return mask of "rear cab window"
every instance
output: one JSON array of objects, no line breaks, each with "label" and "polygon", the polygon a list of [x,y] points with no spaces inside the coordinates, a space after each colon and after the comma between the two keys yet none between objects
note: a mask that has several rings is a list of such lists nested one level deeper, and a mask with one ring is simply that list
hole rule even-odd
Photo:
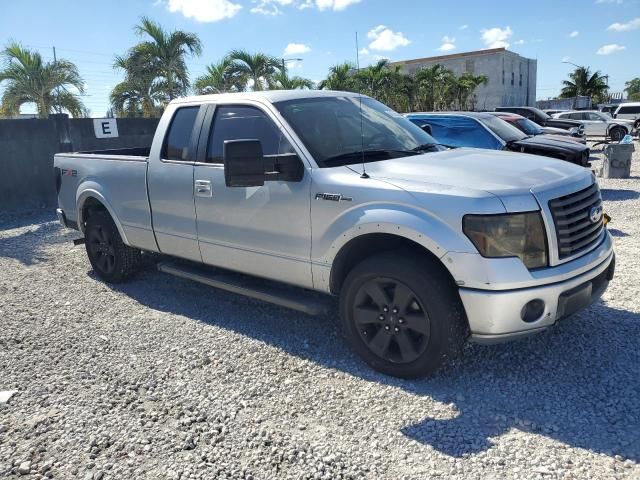
[{"label": "rear cab window", "polygon": [[190,149],[192,136],[196,120],[200,107],[198,106],[182,107],[177,109],[174,115],[164,140],[161,154],[161,158],[165,160],[179,161],[183,161],[187,162],[193,160]]}]

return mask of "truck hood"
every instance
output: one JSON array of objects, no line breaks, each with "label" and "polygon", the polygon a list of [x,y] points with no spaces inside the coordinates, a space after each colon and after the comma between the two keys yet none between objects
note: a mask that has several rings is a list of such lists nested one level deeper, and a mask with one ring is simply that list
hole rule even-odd
[{"label": "truck hood", "polygon": [[587,146],[577,142],[573,142],[557,138],[553,136],[543,134],[543,135],[532,136],[512,142],[512,146],[527,148],[537,148],[550,151],[560,151],[564,152],[568,151],[575,152],[582,152],[587,150]]},{"label": "truck hood", "polygon": [[[502,198],[519,195],[531,195],[531,189],[539,190],[549,188],[571,181],[577,181],[591,175],[588,170],[561,160],[533,155],[512,152],[465,148],[450,150],[369,163],[365,165],[367,174],[371,177],[386,181],[406,190],[422,192],[429,185],[447,186],[487,192]],[[353,169],[362,170],[362,165],[352,165]]]}]

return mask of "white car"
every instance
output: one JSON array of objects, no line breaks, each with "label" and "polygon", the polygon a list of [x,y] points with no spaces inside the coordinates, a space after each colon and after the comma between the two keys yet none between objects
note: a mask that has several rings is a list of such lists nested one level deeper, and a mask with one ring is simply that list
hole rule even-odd
[{"label": "white car", "polygon": [[631,120],[634,124],[634,128],[640,130],[640,102],[630,102],[626,103],[620,104],[613,115],[616,121],[621,120]]},{"label": "white car", "polygon": [[596,110],[590,110],[586,111],[570,111],[554,114],[554,118],[569,119],[578,120],[583,122],[585,129],[584,131],[586,136],[608,136],[615,141],[620,141],[626,134],[630,134],[634,127],[632,120],[613,118],[607,114]]}]

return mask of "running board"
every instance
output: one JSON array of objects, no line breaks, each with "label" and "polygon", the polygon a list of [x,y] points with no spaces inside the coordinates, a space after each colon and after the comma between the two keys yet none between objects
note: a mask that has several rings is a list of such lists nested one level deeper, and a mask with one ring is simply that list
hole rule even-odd
[{"label": "running board", "polygon": [[183,262],[162,262],[157,265],[158,270],[165,273],[194,281],[227,291],[295,310],[311,315],[321,315],[329,312],[331,304],[331,297],[323,294],[293,287],[287,285],[229,271]]}]

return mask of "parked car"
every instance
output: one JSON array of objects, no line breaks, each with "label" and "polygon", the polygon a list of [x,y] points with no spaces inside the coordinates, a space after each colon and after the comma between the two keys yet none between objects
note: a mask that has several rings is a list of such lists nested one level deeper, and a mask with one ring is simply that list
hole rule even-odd
[{"label": "parked car", "polygon": [[597,106],[598,110],[606,114],[609,114],[613,119],[613,115],[616,109],[618,108],[619,104],[602,104]]},{"label": "parked car", "polygon": [[629,102],[627,103],[623,103],[618,106],[613,116],[617,120],[621,119],[625,119],[634,121],[634,128],[640,131],[640,102]]},{"label": "parked car", "polygon": [[516,113],[529,119],[541,126],[546,127],[554,127],[569,130],[573,129],[573,136],[582,136],[584,132],[584,125],[579,121],[564,119],[555,119],[548,115],[538,108],[532,107],[497,107],[495,111]]},{"label": "parked car", "polygon": [[158,267],[163,272],[310,313],[318,313],[331,294],[338,297],[342,329],[354,350],[374,368],[391,375],[410,377],[427,375],[460,352],[466,339],[487,343],[508,340],[538,332],[596,301],[606,289],[615,269],[612,239],[605,226],[600,190],[591,171],[545,157],[478,149],[445,149],[423,130],[376,100],[353,93],[316,90],[291,90],[209,95],[173,100],[164,111],[152,144],[144,151],[130,149],[56,154],[54,161],[59,206],[56,212],[62,225],[80,230],[94,274],[108,283],[125,281],[137,271],[143,251],[163,254]]},{"label": "parked car", "polygon": [[552,116],[557,113],[560,113],[568,110],[560,109],[543,109],[542,111],[547,114],[547,115]]},{"label": "parked car", "polygon": [[553,139],[558,140],[570,141],[579,143],[586,144],[586,139],[583,137],[577,137],[572,135],[569,131],[552,127],[542,127],[528,119],[520,115],[508,112],[488,112],[509,123],[528,135],[544,135]]},{"label": "parked car", "polygon": [[614,119],[602,112],[590,110],[591,111],[571,111],[555,114],[554,118],[566,119],[567,118],[582,121],[585,127],[585,135],[590,136],[608,136],[614,141],[620,141],[627,134],[631,133],[633,129],[633,120]]},{"label": "parked car", "polygon": [[543,135],[539,136],[527,135],[520,130],[489,112],[461,112],[441,113],[413,113],[406,116],[419,127],[429,126],[429,130],[438,142],[453,147],[467,147],[484,148],[494,150],[507,150],[546,156],[562,160],[582,166],[589,166],[590,151],[586,145],[549,138]]}]

